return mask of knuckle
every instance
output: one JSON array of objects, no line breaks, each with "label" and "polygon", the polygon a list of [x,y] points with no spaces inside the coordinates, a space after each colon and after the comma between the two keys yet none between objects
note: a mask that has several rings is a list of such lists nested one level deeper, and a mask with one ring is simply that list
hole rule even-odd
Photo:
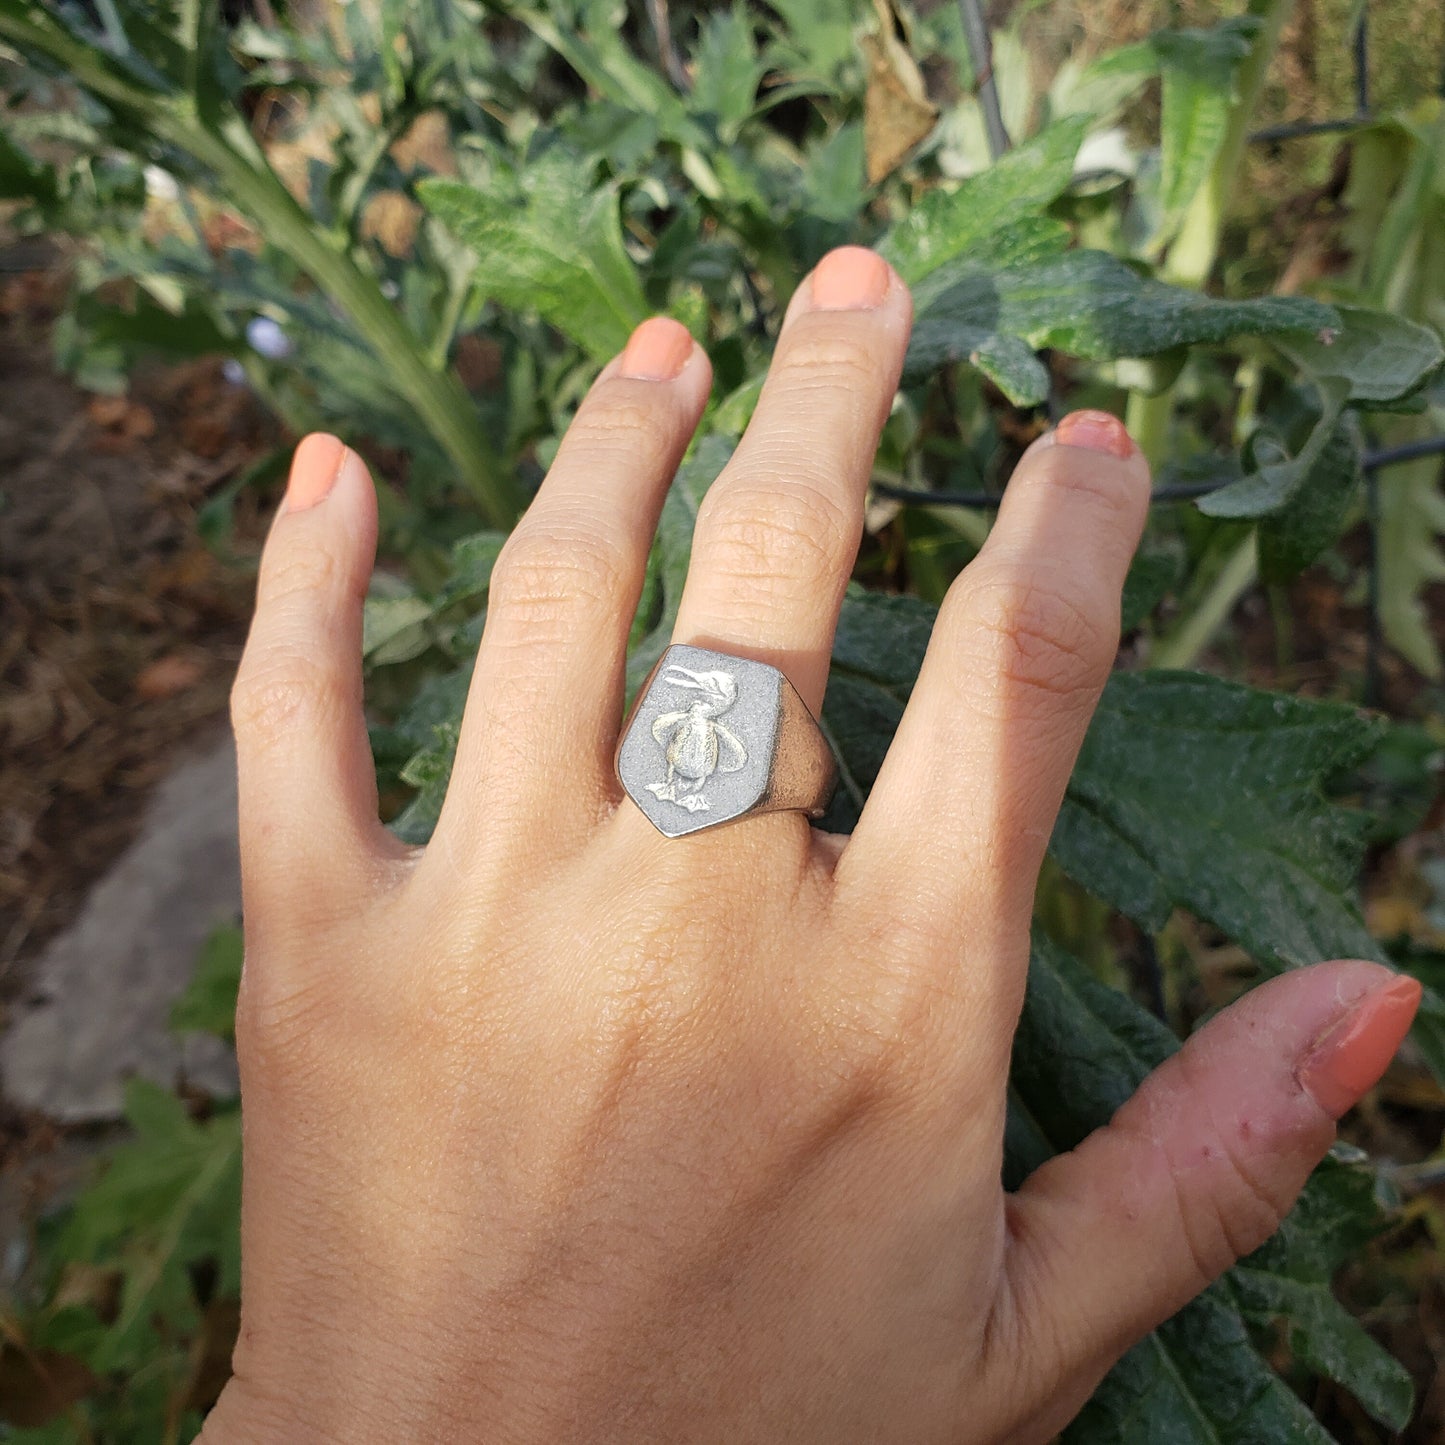
[{"label": "knuckle", "polygon": [[800,326],[783,346],[773,368],[775,384],[787,390],[791,397],[798,388],[808,392],[817,389],[871,397],[881,391],[885,373],[871,340],[855,326],[840,325],[836,318],[827,318],[824,325]]},{"label": "knuckle", "polygon": [[[1295,1200],[1296,1182],[1276,1166],[1288,1151],[1271,1151],[1270,1161],[1259,1160],[1240,1133],[1211,1117],[1201,1131],[1179,1147],[1188,1152],[1181,1160],[1176,1150],[1170,1173],[1191,1253],[1205,1280],[1210,1281],[1264,1243],[1276,1231]],[[1185,1088],[1198,1097],[1208,1088],[1208,1079],[1198,1072],[1196,1056],[1186,1047],[1178,1057]],[[1189,1179],[1204,1170],[1207,1183],[1203,1189],[1191,1188]]]},{"label": "knuckle", "polygon": [[580,408],[568,431],[566,447],[568,461],[608,465],[623,464],[633,469],[660,471],[668,460],[673,440],[673,419],[665,408],[639,400],[629,394],[613,392],[609,387]]},{"label": "knuckle", "polygon": [[795,480],[773,484],[735,482],[712,490],[704,503],[697,527],[711,564],[735,580],[776,584],[796,577],[813,586],[817,578],[832,575],[845,562],[852,529],[838,501],[823,488]]},{"label": "knuckle", "polygon": [[1104,514],[1111,520],[1131,519],[1139,510],[1149,490],[1149,479],[1137,468],[1112,458],[1093,453],[1080,453],[1075,449],[1047,448],[1037,454],[1038,475],[1049,487],[1080,499],[1094,512]]},{"label": "knuckle", "polygon": [[329,988],[323,987],[316,976],[283,985],[249,959],[237,1002],[234,1028],[238,1054],[268,1080],[284,1079],[309,1070],[317,1054],[319,1041],[330,1031],[334,1000]]},{"label": "knuckle", "polygon": [[578,609],[612,605],[626,586],[630,569],[620,547],[594,527],[538,523],[519,527],[504,546],[493,573],[490,589],[494,611],[501,609],[522,626],[543,626],[574,615]]},{"label": "knuckle", "polygon": [[1002,575],[980,579],[944,603],[952,614],[948,624],[989,652],[1002,685],[1029,695],[1065,702],[1095,692],[1105,681],[1117,647],[1109,621],[1097,615],[1057,580],[1033,573],[1022,577]]},{"label": "knuckle", "polygon": [[310,594],[329,594],[336,590],[340,573],[340,563],[335,553],[326,547],[306,546],[285,546],[271,549],[264,555],[258,585],[261,609],[280,601]]},{"label": "knuckle", "polygon": [[230,712],[233,730],[239,739],[277,739],[299,729],[323,731],[349,708],[361,705],[355,687],[349,686],[334,670],[303,651],[288,648],[257,659],[247,656],[238,672],[230,695]]}]

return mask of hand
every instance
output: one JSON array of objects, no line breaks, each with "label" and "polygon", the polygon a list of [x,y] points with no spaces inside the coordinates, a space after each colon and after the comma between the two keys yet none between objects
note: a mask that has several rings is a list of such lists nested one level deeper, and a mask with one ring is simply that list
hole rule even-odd
[{"label": "hand", "polygon": [[[1101,1131],[1007,1196],[1000,1185],[1007,1063],[1024,987],[1034,884],[1070,769],[1116,652],[1121,585],[1149,502],[1148,468],[1116,421],[1088,412],[1069,418],[1022,460],[987,544],[950,591],[895,744],[852,839],[820,835],[796,812],[762,816],[677,841],[662,839],[613,781],[625,645],[660,504],[710,390],[709,362],[675,322],[643,325],[584,401],[541,491],[500,558],[450,791],[432,844],[414,853],[381,829],[361,707],[360,608],[376,540],[374,491],[359,459],[326,436],[303,441],[263,562],[256,619],[235,692],[248,952],[238,1022],[245,1123],[243,1319],[233,1378],[205,1430],[206,1441],[765,1442],[1024,1442],[1050,1439],[1125,1349],[1271,1232],[1334,1137],[1333,1121],[1379,1076],[1411,1019],[1418,989],[1373,963],[1328,963],[1264,985],[1206,1027]],[[877,257],[852,247],[829,255],[794,297],[752,426],[703,506],[675,637],[771,662],[817,711],[878,435],[894,395],[911,320],[907,288]]]}]

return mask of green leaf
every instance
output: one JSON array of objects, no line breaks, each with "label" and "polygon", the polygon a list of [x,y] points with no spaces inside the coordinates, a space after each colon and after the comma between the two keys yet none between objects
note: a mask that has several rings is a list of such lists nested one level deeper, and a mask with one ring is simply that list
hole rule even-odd
[{"label": "green leaf", "polygon": [[1026,364],[1024,353],[1048,346],[1079,357],[1102,360],[1156,355],[1181,346],[1218,343],[1242,335],[1267,335],[1320,328],[1338,321],[1332,308],[1297,298],[1265,298],[1249,301],[1223,301],[1143,275],[1103,252],[1080,250],[994,271],[978,268],[969,257],[939,269],[916,294],[919,312],[905,366],[905,376],[921,378],[948,361],[969,360],[992,378],[1017,405],[1039,405],[1047,398],[1047,375],[1039,363]]},{"label": "green leaf", "polygon": [[855,28],[863,18],[866,7],[851,0],[772,0],[771,7],[787,21],[788,36],[780,39],[777,49],[781,58],[793,67],[830,80],[856,55]]},{"label": "green leaf", "polygon": [[1339,325],[1313,335],[1300,334],[1276,338],[1273,343],[1304,372],[1314,378],[1338,379],[1348,384],[1348,402],[1385,407],[1408,396],[1445,361],[1445,345],[1434,330],[1378,310],[1352,306],[1338,306]]},{"label": "green leaf", "polygon": [[506,540],[506,533],[487,531],[461,539],[453,545],[451,557],[451,574],[435,595],[432,605],[439,611],[463,601],[470,601],[486,594],[496,561]]},{"label": "green leaf", "polygon": [[122,1278],[119,1310],[86,1362],[98,1373],[140,1370],[157,1349],[155,1322],[163,1318],[171,1329],[195,1328],[199,1307],[191,1270],[200,1265],[214,1267],[217,1293],[234,1297],[239,1291],[240,1116],[236,1110],[217,1114],[204,1122],[192,1121],[180,1099],[155,1085],[134,1079],[126,1090],[126,1116],[137,1137],[114,1151],[97,1181],[81,1194],[60,1236],[56,1252],[63,1261],[120,1266]]},{"label": "green leaf", "polygon": [[43,206],[54,204],[59,199],[59,186],[55,168],[37,161],[21,149],[4,129],[0,129],[0,200],[29,200]]},{"label": "green leaf", "polygon": [[1121,633],[1126,635],[1142,624],[1154,611],[1163,598],[1184,580],[1186,560],[1182,546],[1146,545],[1133,558],[1124,586],[1121,607]]},{"label": "green leaf", "polygon": [[1392,1430],[1401,1430],[1409,1422],[1414,1408],[1414,1385],[1408,1371],[1365,1331],[1336,1299],[1327,1280],[1304,1282],[1281,1277],[1241,1264],[1231,1275],[1234,1299],[1244,1318],[1255,1325],[1281,1320],[1286,1326],[1286,1341],[1291,1354],[1311,1372],[1344,1383],[1369,1413]]},{"label": "green leaf", "polygon": [[[1344,1315],[1323,1309],[1311,1286],[1325,1291],[1334,1271],[1379,1227],[1370,1174],[1327,1160],[1311,1181],[1277,1236],[1125,1356],[1063,1436],[1068,1445],[1170,1441],[1180,1445],[1320,1441],[1330,1439],[1252,1346],[1238,1302],[1248,1296],[1248,1319],[1283,1318],[1300,1362],[1335,1379],[1389,1424],[1409,1409],[1408,1376]],[[1009,1176],[1017,1182],[1050,1154],[1074,1147],[1109,1119],[1145,1078],[1179,1046],[1171,1031],[1123,995],[1105,986],[1047,939],[1037,937],[1031,961],[1026,1001],[1015,1042],[1012,1078]]]},{"label": "green leaf", "polygon": [[1298,454],[1291,455],[1271,434],[1260,432],[1250,441],[1256,468],[1231,484],[1199,499],[1197,506],[1205,515],[1223,518],[1244,519],[1274,515],[1294,503],[1325,460],[1325,456],[1343,415],[1349,392],[1349,382],[1340,377],[1318,377],[1313,380],[1320,399],[1319,417]]},{"label": "green leaf", "polygon": [[90,295],[78,298],[72,314],[87,346],[102,348],[114,347],[129,361],[154,352],[171,359],[233,354],[239,349],[236,339],[226,334],[200,297],[188,295],[182,308],[172,312],[141,290],[128,310],[106,305]]},{"label": "green leaf", "polygon": [[472,249],[482,263],[477,283],[490,298],[521,313],[536,312],[599,361],[620,352],[633,329],[650,314],[640,282],[624,247],[615,185],[593,185],[590,163],[553,150],[518,175],[515,185],[478,190],[454,180],[430,178],[416,188],[423,204]]},{"label": "green leaf", "polygon": [[1152,246],[1159,251],[1176,236],[1191,202],[1210,171],[1224,141],[1236,97],[1236,78],[1262,23],[1256,15],[1229,18],[1213,28],[1168,30],[1155,33],[1149,42],[1159,62],[1162,75],[1161,156],[1159,204],[1161,215]]},{"label": "green leaf", "polygon": [[239,927],[227,926],[214,931],[203,946],[191,981],[172,1007],[168,1025],[174,1032],[201,1031],[229,1041],[233,1040],[236,1002],[242,971],[244,951],[243,933]]},{"label": "green leaf", "polygon": [[731,143],[754,110],[758,87],[768,67],[758,54],[753,32],[754,22],[746,9],[736,3],[731,9],[718,11],[704,18],[694,59],[692,92],[688,100],[689,109],[700,118],[712,120],[723,140]]},{"label": "green leaf", "polygon": [[820,721],[839,763],[840,783],[822,827],[835,831],[851,831],[877,776],[920,667],[936,614],[934,608],[916,599],[866,592],[855,584],[850,585],[842,607],[834,644],[831,672]]},{"label": "green leaf", "polygon": [[1256,691],[1202,674],[1161,672],[1112,676],[1079,758],[1051,845],[1054,857],[1079,883],[1154,933],[1178,905],[1220,927],[1259,960],[1279,969],[1336,957],[1379,958],[1378,947],[1365,928],[1352,892],[1362,853],[1366,817],[1325,801],[1322,783],[1365,757],[1381,734],[1379,725],[1352,708]]},{"label": "green leaf", "polygon": [[1285,581],[1301,572],[1341,535],[1353,511],[1363,478],[1363,442],[1358,424],[1348,415],[1335,423],[1325,444],[1297,493],[1279,510],[1261,520],[1258,532],[1261,577],[1270,582]]},{"label": "green leaf", "polygon": [[387,665],[410,660],[425,651],[433,642],[433,629],[429,626],[435,610],[430,599],[415,595],[367,597],[363,612],[363,656],[373,665]]},{"label": "green leaf", "polygon": [[911,286],[944,264],[962,258],[975,258],[989,238],[1052,202],[1069,186],[1075,159],[1086,132],[1088,122],[1082,117],[1070,117],[1053,125],[1023,145],[1014,148],[996,164],[951,190],[936,189],[926,194],[881,240],[877,248]]},{"label": "green leaf", "polygon": [[1200,511],[1215,517],[1245,518],[1274,514],[1292,502],[1324,465],[1341,412],[1347,405],[1385,410],[1409,397],[1445,358],[1445,348],[1433,331],[1400,318],[1364,308],[1338,307],[1338,326],[1327,326],[1314,335],[1300,334],[1273,338],[1275,345],[1309,377],[1321,399],[1320,421],[1297,456],[1280,455],[1240,481],[1199,500]]},{"label": "green leaf", "polygon": [[1333,1439],[1255,1350],[1241,1316],[1225,1302],[1218,1288],[1205,1293],[1128,1352],[1102,1382],[1082,1411],[1060,1436],[1061,1445],[1193,1445],[1332,1445]]}]

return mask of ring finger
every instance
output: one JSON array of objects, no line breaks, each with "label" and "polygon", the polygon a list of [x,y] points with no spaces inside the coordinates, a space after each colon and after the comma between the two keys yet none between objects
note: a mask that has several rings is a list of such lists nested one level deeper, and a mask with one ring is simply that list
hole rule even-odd
[{"label": "ring finger", "polygon": [[815,715],[822,701],[837,615],[861,536],[864,498],[882,427],[896,391],[911,323],[911,299],[905,285],[878,255],[858,247],[843,247],[828,254],[793,297],[754,417],[733,457],[705,497],[697,522],[690,569],[674,632],[675,640],[748,656],[780,668]]}]

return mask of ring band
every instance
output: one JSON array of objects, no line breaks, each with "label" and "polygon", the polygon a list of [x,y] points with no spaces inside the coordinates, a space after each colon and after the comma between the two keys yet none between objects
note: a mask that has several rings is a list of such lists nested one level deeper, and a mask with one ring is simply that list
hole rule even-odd
[{"label": "ring band", "polygon": [[659,831],[671,839],[762,813],[799,810],[815,818],[823,815],[836,783],[837,765],[823,733],[794,687],[779,669],[758,661],[677,643],[668,648],[640,690],[614,758],[616,773],[626,793]]}]

